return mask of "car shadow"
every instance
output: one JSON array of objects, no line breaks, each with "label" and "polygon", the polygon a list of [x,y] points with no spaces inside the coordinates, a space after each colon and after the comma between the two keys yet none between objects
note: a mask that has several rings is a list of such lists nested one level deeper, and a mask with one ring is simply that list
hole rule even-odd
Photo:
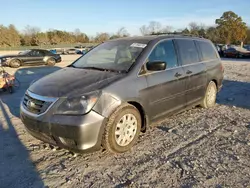
[{"label": "car shadow", "polygon": [[18,137],[18,135],[11,121],[15,121],[15,118],[10,118],[6,109],[6,108],[1,99],[0,100],[0,158],[1,163],[0,168],[0,181],[1,187],[24,187],[22,188],[30,187],[44,187],[44,184],[38,172],[32,162],[29,156],[29,152],[26,148],[21,142]]},{"label": "car shadow", "polygon": [[20,83],[18,87],[14,88],[14,91],[11,95],[8,91],[4,92],[0,89],[0,97],[3,102],[4,103],[8,106],[10,111],[13,116],[19,117],[19,113],[20,105],[21,100],[24,95],[25,92],[28,88],[31,82],[61,69],[60,67],[55,67],[57,66],[52,67],[45,66],[41,67],[27,67],[18,69],[14,74],[19,83]]},{"label": "car shadow", "polygon": [[250,109],[250,83],[246,82],[235,81],[231,80],[224,80],[223,82],[223,86],[221,90],[218,94],[217,101],[218,104],[221,104],[230,106],[234,106],[247,109]]},{"label": "car shadow", "polygon": [[29,156],[29,152],[19,139],[18,134],[21,135],[26,133],[20,131],[17,133],[18,125],[23,126],[19,118],[20,103],[23,96],[32,81],[40,78],[44,76],[52,73],[62,68],[59,67],[25,67],[17,70],[14,75],[20,83],[19,87],[14,89],[14,91],[11,95],[8,91],[4,92],[0,89],[0,159],[1,163],[0,170],[0,187],[44,187],[44,184],[36,168],[32,163],[32,161]]}]

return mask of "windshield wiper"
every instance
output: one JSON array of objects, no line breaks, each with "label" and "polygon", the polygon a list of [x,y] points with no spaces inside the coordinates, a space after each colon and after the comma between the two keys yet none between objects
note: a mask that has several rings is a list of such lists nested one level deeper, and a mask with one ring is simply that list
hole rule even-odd
[{"label": "windshield wiper", "polygon": [[122,70],[117,70],[104,68],[94,67],[76,67],[74,68],[88,69],[96,70],[103,71],[116,72],[121,73],[125,73],[128,71]]}]

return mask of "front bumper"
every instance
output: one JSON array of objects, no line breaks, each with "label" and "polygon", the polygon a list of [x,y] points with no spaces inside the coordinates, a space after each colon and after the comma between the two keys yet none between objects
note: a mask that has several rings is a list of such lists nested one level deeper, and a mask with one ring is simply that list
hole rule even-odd
[{"label": "front bumper", "polygon": [[106,118],[91,110],[88,114],[81,116],[54,115],[51,115],[49,119],[45,114],[44,117],[33,117],[26,113],[24,109],[21,104],[21,111],[20,113],[21,119],[29,133],[36,138],[45,142],[67,149],[78,152],[85,152],[94,151],[100,149],[101,145],[102,136],[104,131],[104,127],[106,122]]}]

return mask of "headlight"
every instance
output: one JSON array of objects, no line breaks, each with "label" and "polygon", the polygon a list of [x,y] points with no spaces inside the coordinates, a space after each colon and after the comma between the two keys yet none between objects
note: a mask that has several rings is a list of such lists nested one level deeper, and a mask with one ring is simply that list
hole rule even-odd
[{"label": "headlight", "polygon": [[83,96],[73,97],[69,97],[64,100],[59,106],[57,110],[56,114],[60,114],[77,115],[82,115],[88,113],[93,107],[96,103],[99,97],[99,92],[92,92]]},{"label": "headlight", "polygon": [[2,62],[3,62],[7,61],[11,59],[12,58],[8,57],[6,58],[2,58]]}]

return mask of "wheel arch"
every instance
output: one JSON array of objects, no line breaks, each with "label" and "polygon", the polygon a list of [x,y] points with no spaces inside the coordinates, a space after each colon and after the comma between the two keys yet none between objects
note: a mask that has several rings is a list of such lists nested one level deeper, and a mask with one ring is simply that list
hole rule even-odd
[{"label": "wheel arch", "polygon": [[21,58],[15,57],[13,58],[11,58],[8,63],[9,67],[11,63],[11,62],[15,60],[19,61],[20,62],[20,66],[24,65],[23,64],[23,60]]},{"label": "wheel arch", "polygon": [[212,81],[216,84],[217,90],[218,88],[218,83],[216,79],[212,79],[211,81]]},{"label": "wheel arch", "polygon": [[137,101],[127,101],[127,103],[135,107],[139,112],[141,116],[142,124],[141,128],[141,132],[146,132],[146,130],[148,126],[148,118],[142,105]]},{"label": "wheel arch", "polygon": [[56,61],[56,59],[52,56],[45,56],[43,59],[43,60],[45,64],[48,60],[52,58]]}]

